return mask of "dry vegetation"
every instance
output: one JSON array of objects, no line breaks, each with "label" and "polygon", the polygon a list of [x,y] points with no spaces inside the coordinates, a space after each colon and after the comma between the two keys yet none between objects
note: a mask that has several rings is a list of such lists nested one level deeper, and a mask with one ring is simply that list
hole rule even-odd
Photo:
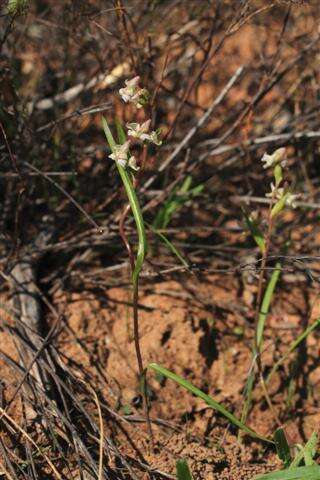
[{"label": "dry vegetation", "polygon": [[[286,146],[288,159],[288,181],[300,195],[297,209],[282,211],[273,233],[263,275],[263,289],[280,259],[282,271],[267,318],[259,369],[265,377],[295,339],[319,318],[320,117],[319,32],[320,10],[318,1],[252,0],[1,0],[0,33],[0,237],[1,241],[0,394],[0,479],[174,479],[176,459],[186,458],[195,479],[252,479],[256,474],[282,467],[273,446],[238,434],[235,428],[198,398],[163,377],[149,373],[150,412],[155,444],[153,449],[142,408],[132,330],[129,261],[118,230],[126,199],[119,175],[111,159],[101,126],[102,112],[112,126],[116,116],[125,124],[136,115],[134,107],[123,103],[118,93],[125,80],[138,74],[152,95],[146,111],[156,126],[162,127],[162,147],[134,148],[134,154],[145,161],[137,187],[147,229],[149,249],[140,284],[140,344],[145,365],[154,361],[186,378],[240,417],[245,396],[245,386],[251,366],[261,255],[245,224],[243,211],[258,211],[263,229],[267,221],[271,172],[262,168],[262,154]],[[247,425],[269,438],[280,424],[284,425],[290,448],[306,442],[319,423],[320,368],[319,361],[319,333],[315,328],[285,360],[268,385],[270,409],[258,379],[255,384]],[[187,265],[152,231],[151,224],[165,235],[183,258]],[[132,245],[138,240],[130,213],[124,227]],[[160,214],[170,210],[166,222]]]}]

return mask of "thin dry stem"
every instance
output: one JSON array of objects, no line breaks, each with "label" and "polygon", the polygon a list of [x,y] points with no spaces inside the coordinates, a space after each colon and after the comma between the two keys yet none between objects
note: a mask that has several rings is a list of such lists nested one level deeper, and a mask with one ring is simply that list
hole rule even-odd
[{"label": "thin dry stem", "polygon": [[37,444],[23,428],[18,425],[12,417],[8,415],[2,407],[0,407],[0,411],[2,415],[3,416],[25,437],[37,450],[41,456],[43,456],[46,461],[52,470],[58,480],[63,480],[62,477],[50,459],[41,449]]}]

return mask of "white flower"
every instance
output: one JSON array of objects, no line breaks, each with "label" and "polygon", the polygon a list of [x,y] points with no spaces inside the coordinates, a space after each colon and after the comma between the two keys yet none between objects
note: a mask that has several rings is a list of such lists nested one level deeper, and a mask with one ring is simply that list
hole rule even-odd
[{"label": "white flower", "polygon": [[300,196],[300,194],[293,194],[283,188],[277,188],[272,182],[271,184],[271,192],[266,194],[266,197],[272,198],[277,200],[281,200],[284,196],[285,198],[285,205],[291,208],[296,208],[297,206],[296,201]]},{"label": "white flower", "polygon": [[136,171],[137,171],[141,168],[137,165],[136,158],[133,156],[131,156],[128,161],[128,166],[132,169]]},{"label": "white flower", "polygon": [[286,197],[286,204],[288,207],[295,208],[297,207],[296,200],[301,196],[298,194],[291,194],[289,191]]},{"label": "white flower", "polygon": [[133,137],[135,138],[139,138],[143,141],[149,139],[149,135],[148,133],[151,121],[150,119],[145,122],[141,124],[137,123],[128,123],[127,125],[128,131],[128,135]]},{"label": "white flower", "polygon": [[138,85],[139,85],[140,78],[141,77],[137,76],[130,80],[125,80],[125,87],[120,89],[119,93],[122,98],[126,103],[130,101],[132,101],[132,99],[136,94],[138,89],[139,89]]},{"label": "white flower", "polygon": [[129,156],[130,141],[129,140],[124,143],[125,144],[115,145],[113,148],[113,153],[109,155],[109,158],[113,159],[113,160],[124,168],[128,166],[134,170],[138,171],[140,167],[137,165],[136,158],[133,156]]},{"label": "white flower", "polygon": [[149,96],[149,92],[145,89],[139,86],[140,77],[137,76],[130,80],[125,80],[125,87],[120,89],[119,93],[121,97],[126,103],[130,102],[135,104],[139,108],[143,107],[147,101]]},{"label": "white flower", "polygon": [[159,131],[152,131],[148,133],[151,122],[151,120],[150,119],[145,122],[141,124],[137,123],[128,123],[127,125],[128,131],[128,135],[132,137],[140,139],[141,141],[145,141],[156,144],[157,145],[161,145],[162,141],[159,138]]},{"label": "white flower", "polygon": [[159,137],[159,135],[160,131],[158,130],[156,131],[152,131],[149,136],[149,140],[150,142],[155,144],[155,145],[159,146],[163,143],[162,142]]},{"label": "white flower", "polygon": [[120,164],[124,169],[127,165],[128,161],[128,154],[130,145],[130,141],[126,141],[124,144],[119,145],[115,145],[113,149],[113,153],[109,155],[109,158],[113,159],[116,163]]},{"label": "white flower", "polygon": [[277,149],[274,153],[270,155],[266,153],[262,156],[261,161],[266,163],[263,166],[264,169],[274,166],[280,163],[281,167],[285,167],[287,163],[285,159],[286,150],[283,146],[282,148]]},{"label": "white flower", "polygon": [[279,200],[283,197],[284,193],[284,188],[278,187],[277,187],[272,183],[270,184],[271,190],[271,192],[267,193],[266,196],[267,197]]}]

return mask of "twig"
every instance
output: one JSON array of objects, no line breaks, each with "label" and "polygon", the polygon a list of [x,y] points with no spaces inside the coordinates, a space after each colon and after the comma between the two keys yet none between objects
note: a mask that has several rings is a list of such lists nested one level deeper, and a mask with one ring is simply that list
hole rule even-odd
[{"label": "twig", "polygon": [[[226,153],[238,151],[244,148],[248,148],[252,150],[262,145],[269,144],[273,145],[286,143],[293,140],[305,140],[320,139],[320,131],[300,131],[294,132],[278,134],[272,134],[267,136],[251,139],[241,142],[242,143],[220,145],[222,138],[218,139],[212,139],[206,140],[198,144],[198,147],[214,145],[219,145],[221,146],[217,147],[210,151],[199,156],[199,161],[205,160],[208,156],[212,157],[222,155]],[[231,166],[239,161],[240,157],[238,155],[225,161],[216,167],[219,171]]]},{"label": "twig", "polygon": [[[50,172],[41,172],[48,176],[52,177],[69,176],[76,176],[79,174],[76,172],[66,171],[56,172],[52,172],[48,171]],[[11,172],[6,173],[0,174],[0,178],[15,178],[19,177],[20,179],[20,174]],[[34,172],[23,172],[24,177],[35,177],[42,176],[38,173]]]},{"label": "twig", "polygon": [[129,65],[126,61],[114,67],[110,73],[106,72],[97,75],[87,82],[82,82],[51,98],[45,98],[41,100],[29,102],[27,105],[27,111],[31,113],[34,108],[41,110],[47,110],[53,108],[57,104],[64,104],[70,102],[83,92],[91,89],[99,85],[99,89],[104,89],[111,86],[121,78],[129,73]]},{"label": "twig", "polygon": [[87,115],[95,114],[96,113],[100,113],[110,108],[110,103],[103,103],[105,104],[91,106],[78,110],[78,109],[71,113],[63,116],[38,128],[37,128],[36,132],[38,132],[38,133],[55,126],[60,123],[70,119],[74,117],[79,117]]},{"label": "twig", "polygon": [[8,150],[9,156],[15,171],[16,171],[16,173],[22,180],[22,177],[17,165],[16,159],[12,152],[6,133],[3,126],[1,122],[0,123],[0,127],[2,134],[3,135],[7,150]]},{"label": "twig", "polygon": [[[230,197],[231,201],[236,203],[240,201],[240,202],[249,203],[255,203],[269,205],[271,201],[272,200],[263,197],[249,196],[241,196],[235,195]],[[296,201],[295,204],[296,202],[297,207],[307,208],[312,209],[320,209],[320,203]]]},{"label": "twig", "polygon": [[96,405],[98,410],[99,420],[100,431],[99,452],[99,467],[98,480],[103,480],[103,459],[104,447],[103,449],[104,443],[104,428],[102,415],[100,403],[97,394],[93,388],[89,385],[89,388],[93,395],[95,400]]},{"label": "twig", "polygon": [[214,111],[221,103],[241,75],[244,70],[244,66],[240,66],[228,82],[220,93],[211,104],[210,106],[204,114],[198,121],[196,125],[192,128],[184,138],[181,143],[177,146],[170,156],[163,162],[159,168],[160,173],[168,167],[168,166],[188,143],[201,127],[207,122]]},{"label": "twig", "polygon": [[[208,109],[198,121],[196,125],[189,131],[182,141],[160,166],[158,170],[160,172],[164,171],[169,165],[176,157],[180,153],[182,149],[186,147],[192,138],[197,132],[208,120],[212,114],[215,109],[219,106],[242,73],[244,69],[244,66],[240,66],[231,78],[217,97],[213,101]],[[158,177],[158,175],[154,175],[145,182],[144,189],[145,191]]]},{"label": "twig", "polygon": [[[320,34],[319,36],[311,42],[304,48],[300,52],[300,53],[281,70],[276,74],[275,73],[273,77],[267,85],[261,90],[257,93],[249,105],[245,106],[235,122],[233,124],[222,136],[219,141],[218,146],[231,136],[244,119],[254,107],[258,105],[265,96],[271,91],[274,86],[282,80],[296,65],[305,55],[310,49],[316,45],[320,38]],[[211,152],[208,153],[211,155]]]},{"label": "twig", "polygon": [[23,164],[27,166],[30,169],[34,171],[38,174],[43,177],[56,187],[59,191],[63,193],[69,200],[87,219],[98,231],[100,233],[104,232],[101,228],[85,210],[80,205],[62,186],[56,182],[49,176],[45,173],[41,171],[36,167],[32,165],[27,162],[23,162]]},{"label": "twig", "polygon": [[55,475],[59,480],[63,480],[60,474],[48,456],[41,449],[27,432],[21,427],[17,424],[13,418],[6,413],[4,409],[0,407],[0,412],[23,436],[34,446],[41,456],[43,456]]}]

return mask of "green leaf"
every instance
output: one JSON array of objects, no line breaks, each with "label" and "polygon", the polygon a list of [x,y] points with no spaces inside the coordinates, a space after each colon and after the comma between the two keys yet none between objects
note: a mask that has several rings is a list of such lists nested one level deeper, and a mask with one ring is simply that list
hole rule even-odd
[{"label": "green leaf", "polygon": [[[255,378],[256,376],[254,368],[251,368],[250,371],[245,387],[244,392],[245,399],[243,405],[241,417],[241,421],[244,423],[246,422],[248,415],[252,399],[252,395]],[[240,431],[239,433],[239,440],[240,438]]]},{"label": "green leaf", "polygon": [[119,144],[123,144],[126,142],[127,138],[125,131],[121,123],[117,118],[115,121],[117,131],[118,139]]},{"label": "green leaf", "polygon": [[254,480],[320,480],[320,468],[317,464],[312,466],[298,467],[296,468],[278,471],[254,477]]},{"label": "green leaf", "polygon": [[124,406],[123,404],[122,410],[124,415],[131,415],[132,413],[132,409],[130,405],[129,404],[125,404]]},{"label": "green leaf", "polygon": [[279,458],[283,461],[285,468],[289,467],[289,464],[290,466],[292,460],[289,446],[283,429],[279,428],[275,431],[274,435],[274,439],[277,452]]},{"label": "green leaf", "polygon": [[176,462],[176,466],[177,480],[193,480],[191,473],[186,460],[184,459],[180,459]]},{"label": "green leaf", "polygon": [[271,217],[273,218],[279,214],[284,208],[285,207],[287,198],[288,198],[289,192],[287,192],[279,199],[273,207],[271,211]]},{"label": "green leaf", "polygon": [[312,333],[314,330],[320,326],[320,318],[318,318],[297,337],[291,344],[286,352],[274,365],[266,380],[266,384],[268,383],[273,375],[277,370],[279,367],[289,356],[300,344],[300,343],[306,339],[308,335]]},{"label": "green leaf", "polygon": [[185,268],[189,268],[189,265],[187,261],[186,261],[172,242],[170,242],[168,238],[156,229],[151,225],[148,225],[149,227],[155,235],[159,236],[159,237],[168,247],[172,252],[179,260],[181,263]]},{"label": "green leaf", "polygon": [[[147,241],[143,216],[141,210],[138,198],[130,177],[129,172],[117,162],[116,163],[117,167],[126,192],[135,221],[138,237],[138,248],[135,263],[135,267],[132,276],[132,281],[135,286],[137,283],[147,250]],[[107,140],[112,151],[116,145],[111,131],[105,118],[102,116],[102,124]],[[121,139],[121,130],[118,130]]]},{"label": "green leaf", "polygon": [[279,186],[283,178],[283,174],[282,167],[278,164],[277,164],[274,169],[275,185],[277,187]]},{"label": "green leaf", "polygon": [[192,197],[200,195],[203,192],[204,188],[204,184],[200,184],[192,188],[190,192],[191,192]]},{"label": "green leaf", "polygon": [[191,175],[188,175],[184,180],[181,187],[180,186],[179,193],[183,194],[188,192],[190,188],[192,183],[192,179]]},{"label": "green leaf", "polygon": [[200,184],[196,186],[191,189],[192,180],[192,176],[188,175],[184,180],[182,184],[174,189],[165,202],[157,214],[153,222],[153,226],[157,229],[162,229],[166,228],[169,224],[175,212],[184,205],[187,201],[196,196],[200,194],[204,190],[204,185]]},{"label": "green leaf", "polygon": [[111,151],[113,151],[116,144],[116,143],[114,140],[112,133],[106,120],[103,116],[102,118],[102,123],[103,129],[107,139]]},{"label": "green leaf", "polygon": [[304,458],[305,464],[306,466],[310,466],[315,464],[314,458],[316,454],[316,449],[318,441],[318,436],[316,432],[314,431],[306,444],[304,448]]},{"label": "green leaf", "polygon": [[281,271],[281,263],[277,261],[275,269],[272,274],[270,280],[266,289],[264,295],[259,315],[257,327],[256,331],[257,345],[260,352],[262,345],[263,335],[266,318],[269,312],[270,306],[276,285],[279,279]]},{"label": "green leaf", "polygon": [[155,363],[150,363],[147,368],[155,371],[174,381],[178,384],[198,397],[202,399],[211,407],[216,410],[228,419],[232,423],[239,428],[248,434],[253,437],[269,443],[274,443],[274,442],[260,435],[247,426],[243,423],[223,406],[219,403],[186,380],[172,372],[161,366]]},{"label": "green leaf", "polygon": [[22,13],[24,12],[28,5],[29,0],[8,0],[7,8],[9,14],[13,15],[17,14]]},{"label": "green leaf", "polygon": [[299,465],[304,458],[306,466],[310,466],[314,464],[315,463],[313,459],[316,453],[316,448],[318,441],[318,436],[316,432],[313,432],[310,438],[303,448],[302,446],[300,451],[296,456],[290,466],[289,469],[299,466]]},{"label": "green leaf", "polygon": [[259,227],[256,221],[255,221],[248,215],[244,209],[243,208],[243,212],[245,219],[246,224],[252,236],[256,243],[259,247],[262,253],[264,253],[266,248],[265,241],[263,234],[259,228]]}]

